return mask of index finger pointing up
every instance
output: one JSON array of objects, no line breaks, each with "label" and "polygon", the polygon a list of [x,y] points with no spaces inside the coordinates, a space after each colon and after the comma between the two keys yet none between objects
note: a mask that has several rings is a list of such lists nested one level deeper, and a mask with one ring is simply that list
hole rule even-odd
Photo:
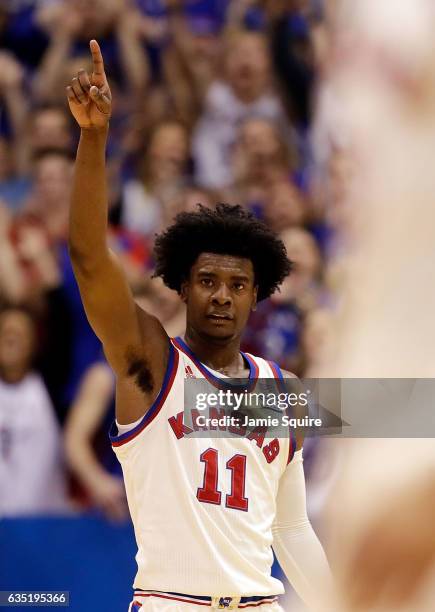
[{"label": "index finger pointing up", "polygon": [[93,62],[93,70],[94,74],[100,76],[104,75],[104,62],[100,48],[98,42],[95,40],[90,40],[90,49],[92,54]]}]

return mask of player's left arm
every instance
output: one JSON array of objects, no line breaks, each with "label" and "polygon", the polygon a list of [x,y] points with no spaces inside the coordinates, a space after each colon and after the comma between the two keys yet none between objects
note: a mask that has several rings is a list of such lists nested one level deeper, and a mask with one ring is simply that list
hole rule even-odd
[{"label": "player's left arm", "polygon": [[280,565],[290,583],[304,602],[310,609],[319,610],[328,597],[332,598],[332,578],[327,559],[321,544],[307,516],[305,481],[303,466],[302,449],[298,449],[280,480],[277,501],[277,510],[273,528],[273,549]]}]

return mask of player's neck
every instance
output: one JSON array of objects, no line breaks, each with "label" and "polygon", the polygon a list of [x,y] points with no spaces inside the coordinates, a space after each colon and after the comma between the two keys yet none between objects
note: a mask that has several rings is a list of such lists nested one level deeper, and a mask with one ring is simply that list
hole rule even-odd
[{"label": "player's neck", "polygon": [[240,337],[229,339],[231,340],[218,339],[207,337],[203,337],[194,330],[188,327],[183,338],[186,343],[200,361],[214,370],[236,377],[244,366],[243,359],[240,354]]}]

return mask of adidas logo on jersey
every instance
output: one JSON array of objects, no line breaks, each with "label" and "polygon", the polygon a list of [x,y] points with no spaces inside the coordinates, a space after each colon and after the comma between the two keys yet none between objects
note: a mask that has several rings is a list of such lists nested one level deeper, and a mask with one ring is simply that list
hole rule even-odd
[{"label": "adidas logo on jersey", "polygon": [[196,378],[192,370],[190,365],[187,365],[185,368],[185,374],[187,378]]}]

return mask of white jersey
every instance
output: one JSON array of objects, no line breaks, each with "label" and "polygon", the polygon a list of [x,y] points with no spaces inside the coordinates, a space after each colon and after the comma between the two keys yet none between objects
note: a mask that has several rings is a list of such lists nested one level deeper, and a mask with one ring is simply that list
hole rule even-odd
[{"label": "white jersey", "polygon": [[10,384],[0,380],[0,516],[14,516],[24,514],[48,513],[65,511],[67,507],[66,482],[62,458],[60,428],[56,420],[52,404],[42,379],[37,373],[30,372],[20,382]]},{"label": "white jersey", "polygon": [[[138,546],[137,560],[138,571],[133,585],[137,589],[182,593],[215,597],[221,595],[245,596],[276,595],[284,592],[283,583],[271,576],[272,554],[272,526],[275,516],[279,480],[294,452],[294,439],[267,437],[268,432],[255,436],[213,437],[192,437],[192,429],[183,422],[184,385],[187,378],[207,378],[212,384],[221,382],[193,354],[181,338],[171,340],[169,363],[162,387],[157,399],[140,422],[131,430],[120,435],[111,435],[112,444],[123,469],[128,501]],[[243,353],[250,368],[250,379],[282,377],[277,365]]]}]

